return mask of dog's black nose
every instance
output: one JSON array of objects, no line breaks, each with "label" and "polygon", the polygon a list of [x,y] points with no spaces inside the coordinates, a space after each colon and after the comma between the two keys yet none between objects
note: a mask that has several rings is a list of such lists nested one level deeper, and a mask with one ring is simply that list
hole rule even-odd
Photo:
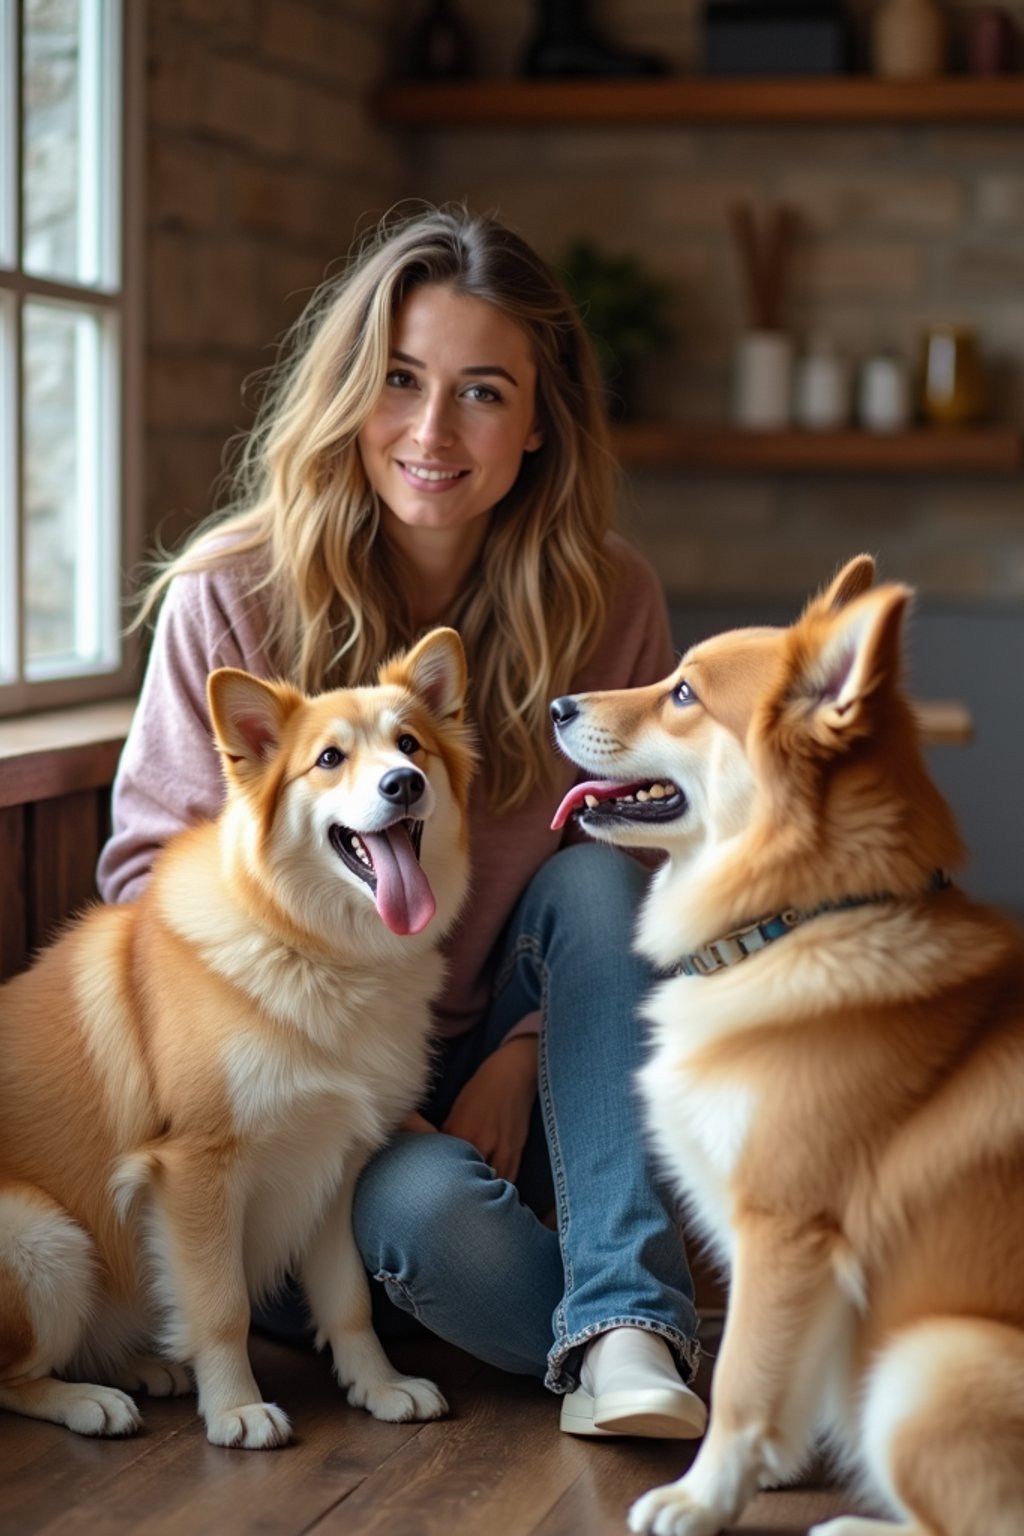
[{"label": "dog's black nose", "polygon": [[555,699],[551,702],[549,707],[552,718],[557,725],[566,724],[578,715],[579,709],[577,700],[571,696],[566,696]]},{"label": "dog's black nose", "polygon": [[412,767],[393,768],[384,774],[379,782],[379,792],[390,802],[401,805],[407,810],[422,796],[425,786],[424,775]]}]

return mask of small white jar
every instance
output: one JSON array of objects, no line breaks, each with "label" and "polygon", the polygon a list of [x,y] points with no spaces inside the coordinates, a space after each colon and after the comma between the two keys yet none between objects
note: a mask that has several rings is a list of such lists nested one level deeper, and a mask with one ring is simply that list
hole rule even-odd
[{"label": "small white jar", "polygon": [[857,408],[858,419],[865,430],[875,432],[895,432],[905,429],[911,421],[912,407],[909,369],[904,359],[894,353],[882,352],[865,359],[860,368]]},{"label": "small white jar", "polygon": [[812,340],[797,362],[794,389],[794,417],[798,426],[810,431],[826,431],[840,428],[849,422],[851,410],[851,369],[848,359],[837,353],[829,339],[820,337]]}]

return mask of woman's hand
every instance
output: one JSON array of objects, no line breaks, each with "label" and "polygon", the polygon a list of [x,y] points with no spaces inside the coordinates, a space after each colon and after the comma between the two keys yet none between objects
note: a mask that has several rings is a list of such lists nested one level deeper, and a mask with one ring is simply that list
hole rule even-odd
[{"label": "woman's hand", "polygon": [[518,1172],[537,1089],[537,1036],[523,1035],[508,1041],[487,1057],[461,1090],[442,1128],[447,1133],[461,1138],[473,1145],[500,1177],[513,1181]]}]

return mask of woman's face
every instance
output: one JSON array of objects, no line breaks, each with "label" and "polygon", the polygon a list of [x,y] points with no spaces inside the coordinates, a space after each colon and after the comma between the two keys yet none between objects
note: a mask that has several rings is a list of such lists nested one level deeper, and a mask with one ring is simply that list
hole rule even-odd
[{"label": "woman's face", "polygon": [[357,438],[366,474],[379,498],[398,521],[409,528],[464,529],[491,510],[516,482],[523,454],[539,448],[542,438],[536,419],[536,371],[526,334],[512,319],[488,303],[434,283],[413,290],[397,312],[393,330],[390,365],[382,395]]}]

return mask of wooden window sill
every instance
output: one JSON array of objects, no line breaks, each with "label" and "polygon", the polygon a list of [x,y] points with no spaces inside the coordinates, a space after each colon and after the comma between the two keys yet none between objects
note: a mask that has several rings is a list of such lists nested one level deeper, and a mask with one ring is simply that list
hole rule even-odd
[{"label": "wooden window sill", "polygon": [[123,699],[0,721],[0,809],[110,785],[135,709],[135,699]]}]

